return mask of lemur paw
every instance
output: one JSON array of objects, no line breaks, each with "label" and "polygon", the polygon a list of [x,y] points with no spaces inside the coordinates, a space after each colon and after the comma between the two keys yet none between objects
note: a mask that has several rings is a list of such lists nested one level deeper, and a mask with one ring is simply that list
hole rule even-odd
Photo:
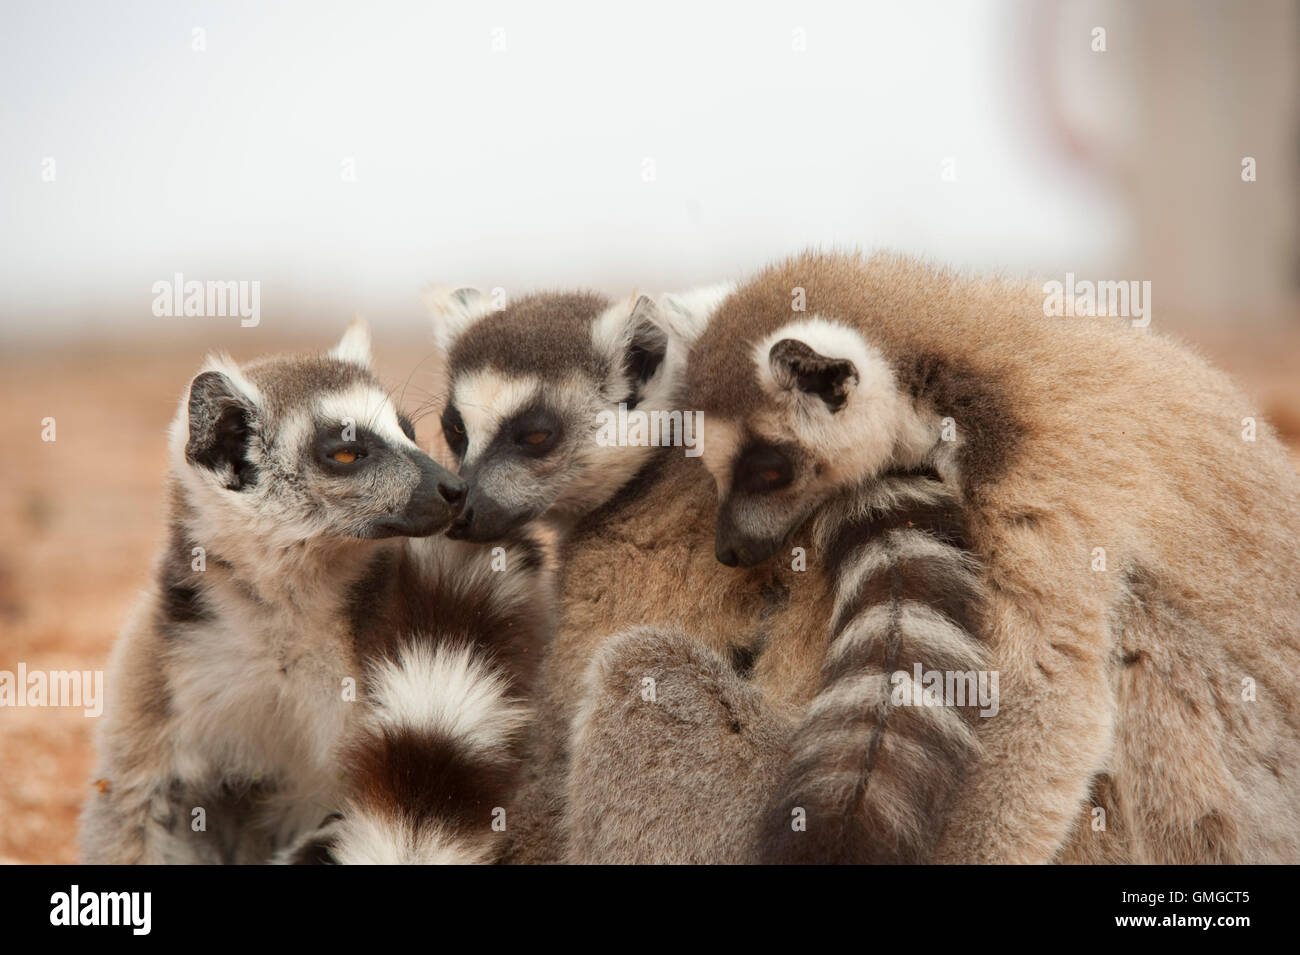
[{"label": "lemur paw", "polygon": [[636,628],[608,639],[589,668],[585,693],[585,707],[630,707],[619,714],[622,719],[644,719],[652,722],[689,724],[738,734],[760,719],[765,710],[760,692],[740,678],[724,658],[705,645],[679,631]]}]

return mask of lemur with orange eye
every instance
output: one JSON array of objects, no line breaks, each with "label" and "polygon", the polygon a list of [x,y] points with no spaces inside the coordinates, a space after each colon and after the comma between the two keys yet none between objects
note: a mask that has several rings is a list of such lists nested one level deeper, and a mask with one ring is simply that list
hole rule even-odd
[{"label": "lemur with orange eye", "polygon": [[516,788],[519,746],[533,666],[551,629],[550,588],[538,546],[519,534],[498,554],[436,536],[453,520],[463,500],[466,485],[416,446],[414,430],[372,373],[368,331],[355,324],[328,355],[268,358],[243,365],[213,357],[191,383],[173,422],[170,441],[169,542],[157,561],[155,579],[117,641],[109,665],[109,701],[97,735],[96,778],[80,820],[82,856],[88,863],[493,862],[504,844],[499,821]]}]

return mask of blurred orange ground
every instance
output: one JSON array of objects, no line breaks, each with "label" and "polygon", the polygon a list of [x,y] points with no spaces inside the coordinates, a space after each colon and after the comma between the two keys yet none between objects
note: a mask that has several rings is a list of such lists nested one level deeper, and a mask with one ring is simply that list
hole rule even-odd
[{"label": "blurred orange ground", "polygon": [[[0,388],[0,585],[0,669],[75,669],[101,668],[116,633],[143,583],[162,535],[163,507],[159,491],[165,467],[165,433],[182,389],[203,358],[201,344],[141,355],[110,348],[5,353]],[[75,863],[76,814],[90,780],[92,720],[73,709],[0,708],[0,859],[12,862]],[[1183,335],[1238,378],[1296,450],[1300,446],[1300,329],[1278,333],[1242,335]],[[406,406],[417,406],[429,384],[428,345],[379,352],[379,366],[389,384],[399,386],[414,371]],[[41,442],[41,420],[49,415],[57,419],[57,441]],[[419,428],[422,442],[431,441],[436,419],[430,415]],[[1300,467],[1300,449],[1292,453]]]}]

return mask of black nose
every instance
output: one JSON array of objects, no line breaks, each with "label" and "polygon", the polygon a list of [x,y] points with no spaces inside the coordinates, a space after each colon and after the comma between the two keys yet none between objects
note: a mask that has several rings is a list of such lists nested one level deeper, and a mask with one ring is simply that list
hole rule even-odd
[{"label": "black nose", "polygon": [[719,561],[726,566],[735,567],[739,565],[739,560],[734,548],[726,547],[728,548],[716,550],[716,556]]},{"label": "black nose", "polygon": [[448,504],[457,507],[463,502],[466,492],[466,485],[462,482],[454,482],[440,481],[437,486],[438,493]]}]

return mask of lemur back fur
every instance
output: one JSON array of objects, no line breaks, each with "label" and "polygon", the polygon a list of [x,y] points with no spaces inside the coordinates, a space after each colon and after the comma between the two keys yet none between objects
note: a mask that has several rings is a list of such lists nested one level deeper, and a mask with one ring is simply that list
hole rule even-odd
[{"label": "lemur back fur", "polygon": [[[1036,284],[967,279],[894,257],[810,253],[766,269],[721,305],[691,354],[686,401],[708,415],[705,461],[718,477],[729,445],[780,420],[780,360],[773,343],[795,336],[820,356],[798,367],[818,377],[822,358],[852,358],[865,402],[842,409],[861,437],[830,468],[869,471],[855,456],[879,455],[879,467],[933,466],[959,492],[983,592],[980,638],[1000,679],[1000,711],[975,725],[977,750],[947,812],[930,816],[938,862],[1011,862],[1103,859],[1148,862],[1280,861],[1300,859],[1300,660],[1300,585],[1293,556],[1300,527],[1300,481],[1265,421],[1251,441],[1242,428],[1257,410],[1224,376],[1188,350],[1160,336],[1106,320],[1043,317],[1043,293]],[[832,443],[829,422],[799,440]],[[791,315],[792,294],[805,294],[807,315]],[[956,442],[940,440],[945,418],[956,426]],[[1107,810],[1107,828],[1092,826],[1099,801]]]}]

